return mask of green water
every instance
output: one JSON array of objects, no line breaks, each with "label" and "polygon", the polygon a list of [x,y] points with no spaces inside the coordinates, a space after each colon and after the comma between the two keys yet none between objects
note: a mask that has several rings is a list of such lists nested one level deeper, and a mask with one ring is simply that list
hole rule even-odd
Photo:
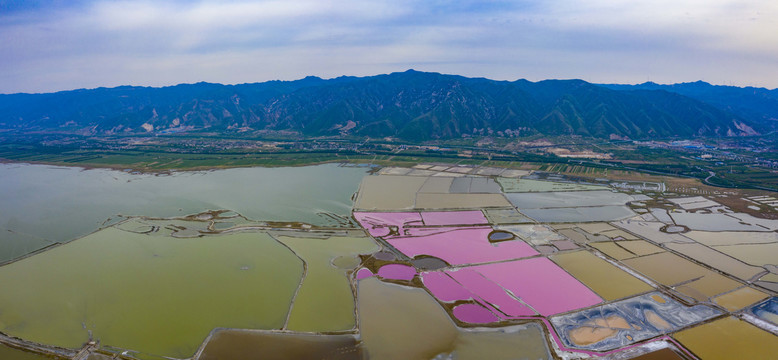
[{"label": "green water", "polygon": [[0,359],[9,360],[54,360],[58,358],[52,358],[41,355],[20,350],[13,348],[0,344]]},{"label": "green water", "polygon": [[[277,239],[290,248],[305,261],[307,268],[306,275],[294,302],[287,329],[295,331],[316,332],[347,330],[355,328],[355,302],[351,284],[347,276],[347,271],[352,271],[360,262],[347,260],[357,258],[357,254],[368,254],[379,250],[378,245],[369,237],[332,237],[325,239],[289,237],[276,235]],[[338,268],[339,263],[345,265]]]},{"label": "green water", "polygon": [[264,232],[223,235],[181,239],[171,237],[142,235],[113,228],[107,228],[83,238],[20,261],[0,267],[0,332],[41,343],[77,349],[89,339],[89,332],[104,345],[139,351],[143,353],[180,358],[191,357],[211,330],[217,327],[266,329],[280,329],[284,324],[292,298],[301,280],[303,263],[294,253]]},{"label": "green water", "polygon": [[0,164],[0,237],[0,263],[20,256],[55,242],[69,241],[88,234],[106,225],[106,221],[120,214],[156,217],[172,217],[198,213],[208,210],[227,209],[235,211],[250,219],[261,221],[298,221],[318,225],[333,225],[332,219],[318,214],[327,212],[349,217],[352,197],[367,169],[342,167],[335,164],[289,168],[248,168],[190,172],[176,172],[171,175],[133,174],[117,170],[99,169],[84,170],[79,168],[21,164]]}]

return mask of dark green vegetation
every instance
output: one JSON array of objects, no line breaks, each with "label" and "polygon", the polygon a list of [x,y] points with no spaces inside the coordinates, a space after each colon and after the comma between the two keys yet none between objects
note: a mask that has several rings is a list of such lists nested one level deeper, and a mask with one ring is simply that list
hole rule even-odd
[{"label": "dark green vegetation", "polygon": [[598,164],[612,166],[620,169],[672,176],[696,178],[708,185],[727,188],[749,188],[773,191],[778,191],[778,164],[775,160],[776,136],[771,136],[740,139],[725,142],[720,139],[708,139],[708,143],[718,145],[699,148],[691,146],[676,146],[672,147],[658,146],[654,143],[649,146],[637,146],[630,144],[614,144],[600,146],[601,150],[613,154],[614,160],[602,161]]},{"label": "dark green vegetation", "polygon": [[[529,169],[572,174],[589,177],[605,177],[614,170],[699,179],[705,184],[729,188],[750,188],[778,191],[778,162],[774,150],[778,145],[778,136],[734,138],[707,138],[693,143],[706,145],[683,146],[686,142],[656,141],[643,143],[574,137],[549,137],[547,144],[522,140],[483,137],[440,141],[433,145],[416,144],[405,142],[351,138],[319,138],[304,140],[242,136],[224,137],[195,134],[181,134],[165,136],[132,136],[88,137],[64,135],[21,135],[0,133],[0,160],[75,166],[129,169],[146,172],[258,166],[293,166],[332,162],[408,166],[424,162],[440,162]],[[593,150],[601,154],[609,154],[610,159],[564,158],[547,153],[548,148],[563,147],[574,151]]]},{"label": "dark green vegetation", "polygon": [[454,162],[466,164],[505,164],[515,162],[567,162],[552,155],[514,152],[496,149],[479,149],[472,146],[463,145],[446,148],[385,143],[364,143],[336,140],[298,141],[217,139],[192,136],[180,136],[164,138],[125,138],[97,139],[81,137],[35,136],[0,136],[0,159],[11,161],[75,166],[102,167],[143,171],[185,170],[253,166],[285,166],[308,165],[327,162],[347,162],[397,165],[402,164],[411,165],[421,162]]},{"label": "dark green vegetation", "polygon": [[693,98],[662,90],[615,90],[578,80],[503,81],[409,71],[361,78],[344,77],[328,80],[312,77],[290,82],[274,81],[256,84],[226,85],[202,83],[161,88],[124,87],[69,91],[47,94],[24,94],[0,95],[0,129],[28,132],[34,131],[89,135],[112,135],[146,133],[213,132],[224,134],[280,135],[307,138],[315,136],[350,136],[378,138],[391,137],[412,141],[483,136],[509,138],[532,135],[578,135],[602,138],[625,137],[636,139],[675,136],[719,136],[750,135],[769,132],[774,126],[767,115],[729,111]]}]

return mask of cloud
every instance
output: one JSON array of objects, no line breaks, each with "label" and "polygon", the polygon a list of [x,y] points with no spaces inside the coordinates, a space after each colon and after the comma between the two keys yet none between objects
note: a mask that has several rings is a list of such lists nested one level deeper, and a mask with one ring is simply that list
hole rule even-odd
[{"label": "cloud", "polygon": [[502,79],[580,78],[600,82],[639,82],[647,79],[663,82],[702,80],[777,87],[778,75],[773,64],[778,63],[778,3],[773,1],[685,0],[588,1],[566,0],[544,1],[350,0],[220,1],[37,1],[25,6],[7,6],[0,18],[0,92],[41,91],[126,84],[155,86],[200,81],[230,83],[299,78],[308,75],[328,76],[377,74],[412,68]]}]

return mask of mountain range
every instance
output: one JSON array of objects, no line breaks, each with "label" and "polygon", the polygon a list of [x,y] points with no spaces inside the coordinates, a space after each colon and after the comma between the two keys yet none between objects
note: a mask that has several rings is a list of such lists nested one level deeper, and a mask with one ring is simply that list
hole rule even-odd
[{"label": "mountain range", "polygon": [[409,70],[404,72],[365,77],[342,77],[331,79],[308,77],[298,80],[229,85],[207,83],[185,84],[161,88],[129,86],[76,90],[42,94],[0,94],[0,130],[71,133],[94,135],[153,134],[189,131],[260,133],[279,132],[305,137],[326,136],[342,136],[393,137],[413,141],[485,135],[513,137],[538,134],[641,139],[664,137],[727,136],[757,135],[773,131],[778,123],[778,90],[716,86],[702,82],[668,85],[649,83],[637,85],[598,85],[579,80],[499,81]]}]

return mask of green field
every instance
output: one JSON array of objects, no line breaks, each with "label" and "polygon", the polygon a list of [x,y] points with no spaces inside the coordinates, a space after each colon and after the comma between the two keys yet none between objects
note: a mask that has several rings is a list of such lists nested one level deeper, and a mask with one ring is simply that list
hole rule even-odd
[{"label": "green field", "polygon": [[[369,143],[358,139],[282,140],[233,139],[187,136],[166,138],[160,137],[136,144],[125,138],[99,139],[78,138],[68,143],[52,145],[34,137],[17,141],[8,137],[0,145],[0,160],[20,162],[89,167],[100,167],[149,172],[261,166],[265,167],[310,165],[330,162],[347,163],[367,163],[389,166],[408,166],[425,162],[439,162],[528,169],[590,177],[608,177],[609,171],[617,170],[678,177],[697,178],[709,185],[731,188],[749,188],[778,191],[778,176],[774,170],[758,166],[742,158],[723,161],[706,161],[678,150],[623,146],[616,144],[592,144],[596,150],[613,154],[613,160],[593,160],[561,158],[536,149],[524,151],[506,150],[501,143],[478,148],[473,141],[446,142],[437,147],[375,141]],[[274,143],[271,148],[257,148],[256,143]],[[572,148],[584,145],[566,144]]]}]

